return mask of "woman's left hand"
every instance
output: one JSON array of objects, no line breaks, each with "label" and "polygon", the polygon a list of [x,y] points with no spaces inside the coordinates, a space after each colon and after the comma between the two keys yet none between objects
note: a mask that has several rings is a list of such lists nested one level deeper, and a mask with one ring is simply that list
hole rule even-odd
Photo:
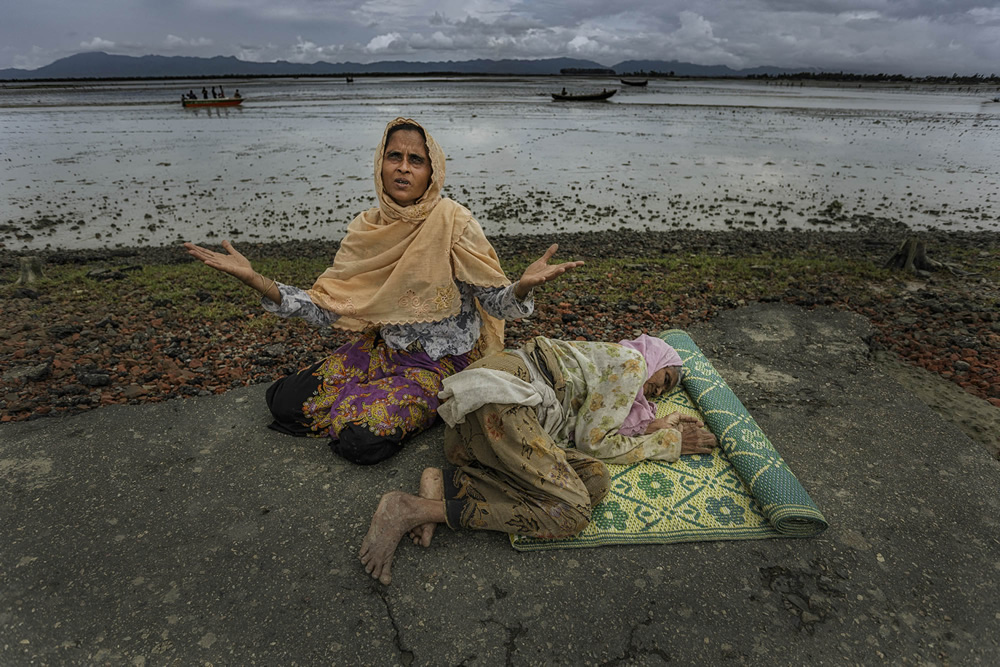
[{"label": "woman's left hand", "polygon": [[520,301],[526,298],[531,289],[550,281],[563,273],[583,265],[584,261],[575,261],[559,264],[549,265],[548,261],[552,258],[558,249],[558,244],[552,244],[541,258],[537,260],[526,268],[521,277],[515,290],[515,294]]},{"label": "woman's left hand", "polygon": [[649,434],[662,429],[675,429],[680,431],[682,439],[681,454],[711,454],[713,449],[719,445],[716,436],[704,426],[703,422],[695,417],[678,412],[674,412],[662,418],[653,420],[647,427],[646,433]]}]

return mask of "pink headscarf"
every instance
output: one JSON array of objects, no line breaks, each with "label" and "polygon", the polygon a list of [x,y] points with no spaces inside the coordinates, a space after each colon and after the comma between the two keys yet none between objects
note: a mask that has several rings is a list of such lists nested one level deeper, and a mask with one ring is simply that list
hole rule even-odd
[{"label": "pink headscarf", "polygon": [[[677,351],[661,339],[642,334],[636,340],[620,340],[621,345],[635,350],[641,353],[646,360],[647,370],[646,380],[662,368],[674,366],[682,366],[682,361]],[[655,410],[649,403],[642,392],[644,388],[640,387],[629,413],[619,430],[620,434],[628,436],[643,435],[648,424],[655,418]]]}]

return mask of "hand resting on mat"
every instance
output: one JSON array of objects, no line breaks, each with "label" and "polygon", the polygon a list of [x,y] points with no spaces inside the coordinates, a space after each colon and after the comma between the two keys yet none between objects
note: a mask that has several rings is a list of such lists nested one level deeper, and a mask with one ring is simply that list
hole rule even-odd
[{"label": "hand resting on mat", "polygon": [[653,420],[646,429],[646,435],[656,431],[669,428],[680,430],[682,439],[681,454],[710,454],[718,444],[716,437],[704,425],[702,421],[692,416],[683,414],[679,412],[674,412],[664,417]]}]

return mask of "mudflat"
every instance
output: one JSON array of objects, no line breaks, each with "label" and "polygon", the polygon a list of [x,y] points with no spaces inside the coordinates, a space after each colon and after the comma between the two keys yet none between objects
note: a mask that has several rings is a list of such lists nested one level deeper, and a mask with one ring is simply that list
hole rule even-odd
[{"label": "mudflat", "polygon": [[383,79],[360,82],[263,80],[239,84],[247,99],[240,108],[226,111],[184,111],[176,101],[186,84],[135,82],[86,86],[51,85],[0,89],[0,152],[4,157],[4,196],[0,201],[0,243],[13,250],[118,247],[211,241],[271,242],[310,239],[339,240],[349,219],[373,204],[372,155],[387,122],[398,115],[415,118],[431,132],[448,156],[445,194],[471,209],[489,235],[624,230],[825,229],[836,214],[885,216],[921,230],[1000,231],[1000,178],[995,167],[1000,148],[1000,105],[990,102],[996,91],[966,86],[819,85],[781,86],[761,82],[652,80],[647,88],[620,90],[611,103],[568,105],[553,103],[548,93],[563,86],[609,85],[618,83],[539,77],[500,79]]}]

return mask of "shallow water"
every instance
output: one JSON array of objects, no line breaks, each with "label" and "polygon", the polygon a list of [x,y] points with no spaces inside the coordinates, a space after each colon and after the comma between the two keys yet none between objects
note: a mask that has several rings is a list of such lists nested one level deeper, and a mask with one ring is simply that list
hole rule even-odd
[{"label": "shallow water", "polygon": [[[446,193],[471,208],[488,233],[526,233],[618,228],[646,229],[811,228],[833,213],[865,213],[900,220],[916,228],[1000,231],[1000,105],[989,101],[998,91],[939,87],[776,86],[753,82],[651,82],[647,88],[622,87],[614,80],[559,78],[516,79],[364,78],[349,86],[342,79],[256,80],[225,82],[228,93],[238,87],[246,100],[240,109],[182,110],[178,98],[193,82],[132,82],[79,85],[7,84],[0,88],[0,241],[10,248],[68,248],[175,243],[180,240],[339,238],[353,214],[373,205],[372,154],[386,121],[401,114],[420,119],[449,155]],[[607,103],[556,103],[548,95],[564,86],[572,92],[614,87],[620,91]]]}]

